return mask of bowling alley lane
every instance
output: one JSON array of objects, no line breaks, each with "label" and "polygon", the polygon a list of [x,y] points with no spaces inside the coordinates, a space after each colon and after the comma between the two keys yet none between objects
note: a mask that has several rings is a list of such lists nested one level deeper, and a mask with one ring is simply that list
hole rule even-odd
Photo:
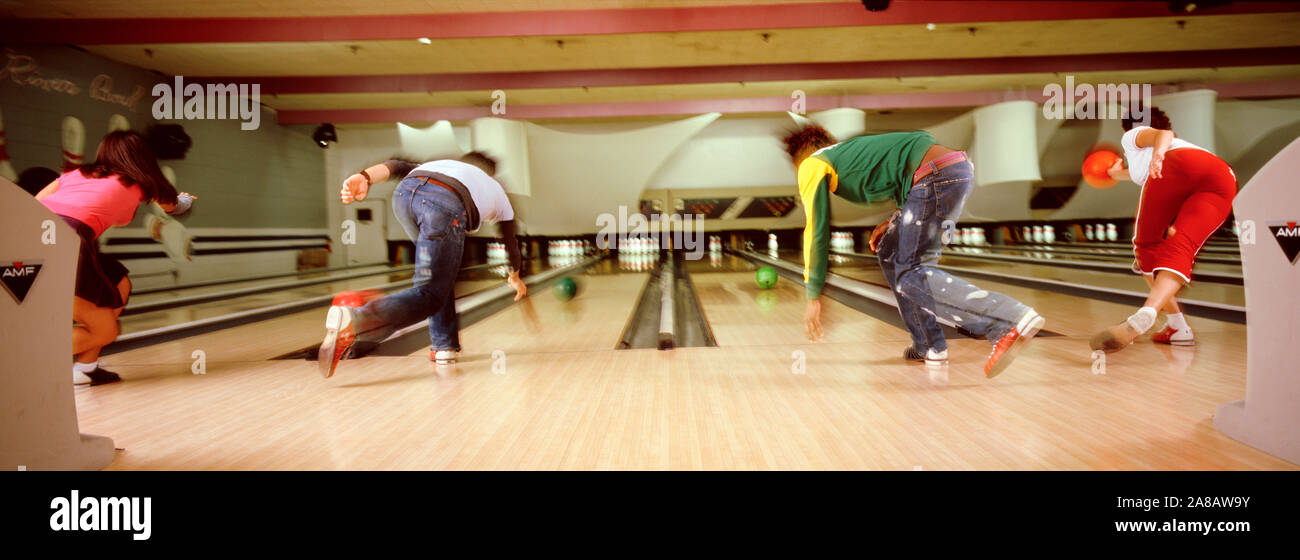
[{"label": "bowling alley lane", "polygon": [[[696,261],[687,261],[687,268],[704,312],[718,345],[724,347],[808,343],[802,321],[805,308],[805,293],[803,285],[781,276],[774,288],[763,290],[754,283],[757,266],[744,259],[730,255],[722,255],[717,259],[706,258]],[[869,316],[828,297],[822,300],[822,320],[827,334],[822,343],[836,344],[860,342],[866,340],[898,340],[899,352],[911,340],[903,330]],[[789,252],[781,254],[786,259],[798,259],[797,253]]]},{"label": "bowling alley lane", "polygon": [[[1107,272],[1091,270],[1081,270],[1030,263],[1009,263],[967,258],[957,254],[945,253],[939,263],[944,266],[973,269],[1010,275],[1072,283],[1105,288],[1126,290],[1145,293],[1149,288],[1140,275],[1123,272]],[[1179,297],[1196,300],[1240,306],[1245,306],[1244,287],[1240,285],[1212,282],[1197,282],[1194,277],[1192,282],[1180,292]]]},{"label": "bowling alley lane", "polygon": [[[323,333],[323,321],[325,305],[310,309],[293,312],[246,324],[161,342],[142,348],[107,354],[104,362],[115,366],[115,371],[126,377],[155,370],[171,372],[177,362],[190,362],[193,350],[202,350],[214,361],[235,361],[269,359],[319,342]],[[340,291],[363,289],[387,283],[397,283],[401,285],[386,290],[391,293],[407,287],[410,272],[400,274],[373,276],[198,304],[136,315],[128,315],[121,318],[123,333],[137,332],[304,299],[329,295]],[[504,283],[504,276],[491,269],[475,268],[463,270],[456,287],[457,298]],[[539,260],[533,260],[534,271],[550,267]],[[134,366],[153,364],[161,367],[138,370]]]},{"label": "bowling alley lane", "polygon": [[[619,270],[611,257],[581,272],[569,274],[578,284],[578,294],[568,301],[562,301],[555,297],[550,284],[531,287],[528,297],[462,330],[461,340],[467,354],[464,359],[487,359],[495,349],[506,349],[511,356],[566,352],[587,352],[614,349],[649,275],[644,272]],[[425,355],[426,351],[421,350],[412,355]]]},{"label": "bowling alley lane", "polygon": [[[124,314],[120,319],[123,334],[173,325],[317,297],[334,294],[340,291],[365,289],[387,284],[407,282],[411,277],[411,271],[392,274],[383,274],[288,289],[243,295],[173,308],[134,314]],[[479,269],[462,273],[457,285],[458,293],[463,295],[504,281],[504,277],[489,270]],[[387,290],[394,291],[407,287],[403,285]]]},{"label": "bowling alley lane", "polygon": [[[324,314],[326,305],[251,323],[157,343],[144,347],[106,355],[103,360],[114,371],[127,378],[143,375],[176,373],[178,363],[190,363],[194,350],[202,350],[209,363],[271,359],[293,350],[319,343],[324,333]],[[183,309],[163,311],[139,316],[150,321],[131,323],[133,331],[128,331],[126,325],[135,317],[122,317],[123,332],[130,332],[192,320],[185,317],[222,315],[272,304],[265,302],[244,302],[236,304],[213,302],[201,312],[186,314]],[[503,283],[503,280],[476,279],[457,283],[457,292],[460,296]],[[375,281],[362,279],[335,285],[334,291],[363,288],[375,285]],[[326,290],[322,293],[313,292],[299,295],[298,299],[334,293]]]},{"label": "bowling alley lane", "polygon": [[[1071,337],[1086,337],[1105,327],[1115,324],[1133,312],[1133,306],[1096,299],[1041,290],[980,278],[966,276],[966,279],[982,289],[1003,293],[1033,307],[1048,319],[1047,329]],[[946,254],[941,263],[1017,276],[1064,281],[1074,283],[1144,292],[1147,288],[1145,283],[1138,275],[1115,274],[1093,271],[1071,271],[1053,267],[956,259],[950,259]],[[1244,306],[1244,294],[1240,286],[1204,283],[1191,286],[1180,295],[1185,298]],[[888,285],[880,269],[873,261],[842,258],[832,260],[831,272],[850,278],[882,286]],[[1193,318],[1197,332],[1223,332],[1244,335],[1244,327],[1231,323],[1201,318]],[[962,276],[961,270],[948,269],[955,275]]]},{"label": "bowling alley lane", "polygon": [[[259,278],[190,286],[183,285],[168,289],[133,290],[130,299],[131,304],[142,304],[168,300],[181,297],[188,297],[264,287],[296,282],[359,275],[373,275],[377,277],[389,272],[394,268],[384,264],[326,271],[318,270],[305,270],[300,273],[269,278]],[[409,278],[409,269],[406,273]]]}]

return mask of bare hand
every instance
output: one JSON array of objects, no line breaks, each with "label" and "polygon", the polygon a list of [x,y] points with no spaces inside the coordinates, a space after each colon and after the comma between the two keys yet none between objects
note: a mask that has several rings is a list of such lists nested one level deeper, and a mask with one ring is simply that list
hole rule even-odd
[{"label": "bare hand", "polygon": [[807,335],[810,341],[817,342],[821,340],[824,336],[824,331],[822,327],[820,318],[821,310],[820,299],[810,299],[807,303],[804,320]]},{"label": "bare hand", "polygon": [[1156,150],[1153,153],[1149,168],[1148,178],[1161,178],[1163,162],[1165,155],[1162,151]]},{"label": "bare hand", "polygon": [[874,228],[869,240],[869,246],[873,252],[878,252],[879,244],[881,240],[887,231],[890,224],[892,223],[894,216],[891,215],[890,219],[888,219]]},{"label": "bare hand", "polygon": [[1115,163],[1107,170],[1109,176],[1114,179],[1118,180],[1126,178],[1121,174],[1124,172],[1123,161],[1122,159],[1117,159]]},{"label": "bare hand", "polygon": [[513,301],[519,301],[527,295],[527,286],[521,279],[518,271],[512,271],[507,278],[507,283],[516,290],[516,295]]},{"label": "bare hand", "polygon": [[362,174],[353,174],[345,180],[341,189],[340,196],[342,203],[346,205],[354,201],[360,201],[366,198],[370,184]]}]

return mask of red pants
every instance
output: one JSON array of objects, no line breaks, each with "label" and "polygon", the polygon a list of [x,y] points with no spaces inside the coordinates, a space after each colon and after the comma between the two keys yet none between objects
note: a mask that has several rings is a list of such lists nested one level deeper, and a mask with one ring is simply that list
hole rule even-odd
[{"label": "red pants", "polygon": [[1186,148],[1167,151],[1164,161],[1161,178],[1149,178],[1141,194],[1135,226],[1134,245],[1139,267],[1144,274],[1153,274],[1160,269],[1176,273],[1189,283],[1195,256],[1203,244],[1224,222],[1231,210],[1231,203],[1237,192],[1237,180],[1231,169],[1223,160],[1204,150]]}]

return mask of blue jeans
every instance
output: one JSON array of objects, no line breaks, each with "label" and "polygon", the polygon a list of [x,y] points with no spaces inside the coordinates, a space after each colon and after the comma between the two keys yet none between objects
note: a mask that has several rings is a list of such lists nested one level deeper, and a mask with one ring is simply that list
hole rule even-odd
[{"label": "blue jeans", "polygon": [[366,323],[376,321],[383,323],[378,331],[367,334],[366,338],[378,340],[396,330],[428,318],[431,343],[435,350],[460,350],[459,329],[455,307],[454,285],[460,268],[464,247],[468,217],[459,196],[444,188],[417,177],[404,179],[394,192],[393,211],[398,221],[416,246],[416,258],[412,288],[372,301],[362,308],[363,328],[371,329]]},{"label": "blue jeans", "polygon": [[1006,295],[985,291],[936,267],[942,248],[951,238],[965,202],[973,187],[973,166],[968,162],[960,162],[931,173],[913,186],[902,208],[891,222],[879,245],[878,259],[886,279],[897,298],[899,311],[916,349],[944,351],[948,346],[935,317],[936,313],[970,332],[995,342],[1010,332],[1029,308]]}]

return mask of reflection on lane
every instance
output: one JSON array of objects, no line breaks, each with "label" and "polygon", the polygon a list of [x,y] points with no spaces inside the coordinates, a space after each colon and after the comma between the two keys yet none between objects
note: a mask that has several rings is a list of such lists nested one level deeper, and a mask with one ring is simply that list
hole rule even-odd
[{"label": "reflection on lane", "polygon": [[[341,291],[365,289],[387,284],[401,284],[384,291],[391,293],[405,288],[413,273],[409,271],[397,274],[381,274],[289,289],[245,295],[180,307],[124,316],[120,320],[122,333],[126,334],[175,325],[317,297],[334,294]],[[487,268],[480,267],[463,269],[458,276],[456,291],[458,297],[495,286],[504,282],[506,275],[506,265]],[[549,270],[550,265],[538,259],[525,262],[525,274]],[[228,286],[219,286],[224,290]]]}]

